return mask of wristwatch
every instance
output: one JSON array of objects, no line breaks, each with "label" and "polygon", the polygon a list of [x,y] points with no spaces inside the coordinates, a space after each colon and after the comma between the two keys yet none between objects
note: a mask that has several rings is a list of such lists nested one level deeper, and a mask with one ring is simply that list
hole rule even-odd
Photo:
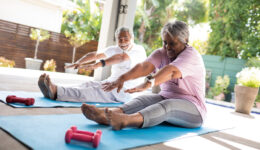
[{"label": "wristwatch", "polygon": [[155,77],[154,79],[152,75],[150,75],[145,77],[145,82],[150,82],[151,83],[151,87],[153,87],[155,83]]}]

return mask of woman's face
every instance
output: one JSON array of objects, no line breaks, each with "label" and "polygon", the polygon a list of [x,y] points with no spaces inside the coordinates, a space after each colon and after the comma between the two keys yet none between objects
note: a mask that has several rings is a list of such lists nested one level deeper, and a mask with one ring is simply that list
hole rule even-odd
[{"label": "woman's face", "polygon": [[169,59],[173,59],[174,60],[183,49],[184,51],[185,46],[186,45],[179,41],[180,40],[176,37],[172,37],[167,33],[166,32],[163,36],[163,47],[167,52],[168,57]]},{"label": "woman's face", "polygon": [[123,31],[119,33],[118,38],[118,45],[121,49],[126,50],[131,46],[131,36],[129,32],[127,31]]}]

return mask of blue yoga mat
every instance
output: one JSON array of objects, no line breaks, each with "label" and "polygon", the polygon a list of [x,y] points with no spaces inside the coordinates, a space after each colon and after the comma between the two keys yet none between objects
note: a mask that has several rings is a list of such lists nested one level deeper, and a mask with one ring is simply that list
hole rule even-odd
[{"label": "blue yoga mat", "polygon": [[[11,92],[13,91],[0,91],[0,101],[1,101],[13,107],[18,108],[31,108],[40,107],[44,108],[57,107],[81,107],[82,103],[80,102],[69,102],[57,101],[53,100],[43,97],[43,94],[39,92],[33,92],[17,91]],[[34,98],[35,100],[35,101],[34,105],[28,106],[25,105],[20,103],[6,103],[6,97],[9,95],[15,95],[18,97],[30,98]],[[96,106],[97,107],[114,107],[122,105],[122,103],[96,103],[90,102],[86,104],[91,104]]]},{"label": "blue yoga mat", "polygon": [[111,127],[98,124],[85,118],[82,114],[70,114],[68,115],[51,115],[29,116],[22,116],[0,117],[0,127],[12,135],[21,142],[33,149],[41,150],[59,150],[67,150],[94,149],[90,143],[86,143],[72,140],[70,144],[65,144],[65,134],[68,129],[73,125],[77,126],[78,130],[84,130],[94,132],[98,129],[102,130],[103,134],[102,135],[100,144],[97,149],[100,150],[111,150],[124,149],[154,144],[164,142],[174,138],[178,138],[188,136],[193,136],[207,133],[221,130],[227,128],[227,126],[222,126],[218,124],[214,123],[210,125],[205,124],[203,127],[191,129],[177,127],[167,124],[163,124],[149,128],[140,129],[132,128],[126,128],[119,131],[115,131],[111,129]]}]

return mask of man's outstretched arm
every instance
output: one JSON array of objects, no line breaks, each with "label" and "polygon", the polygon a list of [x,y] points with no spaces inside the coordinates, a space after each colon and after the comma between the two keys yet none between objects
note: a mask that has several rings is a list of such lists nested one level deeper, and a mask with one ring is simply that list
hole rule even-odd
[{"label": "man's outstretched arm", "polygon": [[89,53],[88,53],[82,57],[73,64],[69,66],[66,66],[66,68],[73,68],[71,67],[76,68],[78,68],[82,65],[86,63],[88,63],[94,61],[98,59],[102,59],[106,58],[105,54],[103,53],[98,53],[98,54],[95,52],[91,52]]},{"label": "man's outstretched arm", "polygon": [[130,59],[128,55],[124,53],[120,54],[117,54],[110,57],[104,60],[102,60],[104,64],[102,66],[102,62],[100,61],[97,62],[92,64],[80,65],[80,67],[78,68],[82,69],[93,70],[99,67],[105,66],[109,66],[112,65],[117,64]]}]

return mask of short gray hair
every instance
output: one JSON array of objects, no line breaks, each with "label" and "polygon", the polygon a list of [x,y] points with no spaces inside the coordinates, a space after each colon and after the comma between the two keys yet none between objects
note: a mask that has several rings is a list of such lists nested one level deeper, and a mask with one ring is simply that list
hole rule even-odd
[{"label": "short gray hair", "polygon": [[134,37],[133,31],[131,30],[127,27],[122,26],[122,27],[117,28],[117,30],[115,32],[115,38],[118,39],[118,37],[121,32],[125,32],[124,31],[129,33],[131,37],[132,40]]},{"label": "short gray hair", "polygon": [[175,21],[173,22],[169,22],[166,24],[164,26],[161,31],[161,36],[164,37],[162,36],[166,33],[170,35],[172,37],[177,37],[183,44],[187,44],[189,40],[189,33],[188,26],[185,22],[181,21]]}]

